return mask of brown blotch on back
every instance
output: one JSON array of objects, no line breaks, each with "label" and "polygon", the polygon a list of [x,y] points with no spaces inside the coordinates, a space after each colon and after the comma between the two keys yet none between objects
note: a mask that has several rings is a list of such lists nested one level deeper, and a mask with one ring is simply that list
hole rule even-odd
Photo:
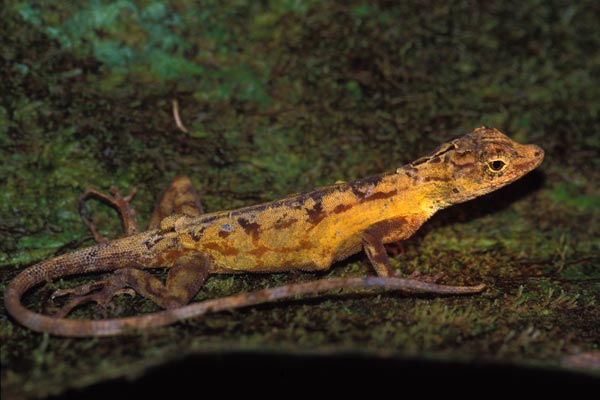
[{"label": "brown blotch on back", "polygon": [[424,182],[436,181],[445,182],[452,180],[448,177],[440,177],[432,176],[428,176],[423,179]]},{"label": "brown blotch on back", "polygon": [[274,223],[273,227],[276,229],[283,229],[287,228],[291,226],[299,220],[296,218],[289,218],[281,217]]},{"label": "brown blotch on back", "polygon": [[240,252],[237,248],[226,243],[208,242],[210,243],[205,243],[203,246],[207,249],[213,250],[218,252],[226,256],[234,256],[236,255]]},{"label": "brown blotch on back", "polygon": [[322,221],[327,215],[327,214],[323,209],[322,204],[319,200],[319,202],[316,202],[312,209],[305,209],[306,212],[308,216],[308,220],[311,224],[316,225]]},{"label": "brown blotch on back", "polygon": [[162,252],[157,256],[158,264],[159,265],[171,265],[175,263],[184,254],[184,250],[176,249],[174,250],[170,250]]},{"label": "brown blotch on back", "polygon": [[362,187],[358,187],[352,186],[352,191],[356,198],[358,202],[362,202],[366,194]]},{"label": "brown blotch on back", "polygon": [[292,250],[296,251],[300,251],[307,250],[311,249],[315,247],[315,245],[311,243],[311,241],[305,238],[303,238],[299,240],[299,244]]},{"label": "brown blotch on back", "polygon": [[221,230],[220,232],[219,230],[218,236],[222,238],[226,238],[232,233],[230,232],[225,230]]},{"label": "brown blotch on back", "polygon": [[243,218],[238,218],[238,222],[240,225],[248,235],[252,236],[253,240],[257,240],[259,236],[260,225],[256,222],[249,222],[247,219]]},{"label": "brown blotch on back", "polygon": [[392,190],[388,192],[376,192],[368,196],[367,196],[363,199],[365,202],[370,201],[385,199],[392,197],[397,194],[397,190]]},{"label": "brown blotch on back", "polygon": [[352,208],[354,206],[351,204],[339,204],[333,209],[333,213],[338,214],[348,210]]},{"label": "brown blotch on back", "polygon": [[364,198],[368,196],[368,192],[369,188],[373,188],[380,184],[383,179],[383,175],[378,175],[362,179],[349,183],[350,188],[353,193],[360,203]]},{"label": "brown blotch on back", "polygon": [[250,254],[260,259],[266,252],[270,250],[269,248],[263,245],[260,245],[253,249],[254,250],[247,251],[247,254]]}]

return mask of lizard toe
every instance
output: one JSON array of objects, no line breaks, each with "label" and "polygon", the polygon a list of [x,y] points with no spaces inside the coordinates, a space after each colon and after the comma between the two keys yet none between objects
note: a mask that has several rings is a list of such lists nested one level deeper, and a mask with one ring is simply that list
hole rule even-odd
[{"label": "lizard toe", "polygon": [[108,280],[104,279],[103,280],[99,280],[89,283],[80,285],[72,288],[60,289],[54,291],[51,295],[51,299],[54,299],[68,295],[83,296],[95,291],[101,289],[106,286]]},{"label": "lizard toe", "polygon": [[95,302],[104,309],[114,309],[114,305],[111,300],[116,296],[125,294],[133,298],[136,294],[135,290],[124,286],[121,280],[117,279],[113,279],[109,278],[67,289],[59,289],[52,294],[52,299],[70,294],[75,296],[70,301],[57,312],[54,315],[59,318],[64,318],[74,309],[80,305],[91,302]]}]

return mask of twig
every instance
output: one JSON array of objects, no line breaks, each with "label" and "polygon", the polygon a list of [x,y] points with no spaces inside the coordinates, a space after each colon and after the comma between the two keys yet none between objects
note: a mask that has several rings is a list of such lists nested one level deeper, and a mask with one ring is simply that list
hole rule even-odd
[{"label": "twig", "polygon": [[186,133],[190,132],[188,130],[183,124],[180,118],[179,113],[179,108],[177,99],[173,99],[172,101],[173,109],[173,115],[177,126],[182,132]]}]

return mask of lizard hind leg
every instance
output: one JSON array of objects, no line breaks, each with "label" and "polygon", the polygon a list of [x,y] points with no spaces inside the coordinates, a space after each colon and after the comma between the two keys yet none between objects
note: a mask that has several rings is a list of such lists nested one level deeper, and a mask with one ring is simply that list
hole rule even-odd
[{"label": "lizard hind leg", "polygon": [[[149,224],[148,229],[152,229],[158,227],[162,219],[174,214],[182,214],[192,216],[197,216],[203,214],[203,211],[199,196],[193,187],[190,179],[186,176],[179,176],[172,181],[162,195],[151,217]],[[99,243],[103,243],[109,240],[99,234],[95,225],[88,216],[86,205],[88,199],[94,198],[108,204],[117,210],[123,223],[124,231],[126,236],[134,235],[140,231],[135,211],[130,203],[137,190],[134,186],[127,196],[123,197],[115,186],[110,187],[110,195],[105,194],[93,189],[89,189],[80,197],[79,204],[79,213],[84,223],[91,232],[95,240]]]},{"label": "lizard hind leg", "polygon": [[125,236],[133,235],[139,232],[139,227],[134,209],[130,205],[131,200],[137,191],[137,188],[134,187],[127,196],[123,197],[115,186],[111,186],[110,191],[111,195],[107,195],[93,189],[89,189],[80,197],[79,204],[79,213],[84,223],[90,230],[95,240],[99,243],[104,243],[109,240],[105,237],[101,236],[97,231],[95,225],[89,218],[86,206],[86,201],[91,198],[95,198],[110,205],[117,210],[123,223],[123,227],[125,232]]},{"label": "lizard hind leg", "polygon": [[172,180],[167,189],[163,192],[151,217],[148,225],[148,229],[152,229],[158,227],[163,219],[171,215],[180,214],[191,216],[198,216],[204,214],[199,195],[194,188],[190,179],[186,176],[179,176]]},{"label": "lizard hind leg", "polygon": [[74,297],[64,307],[55,314],[56,317],[64,317],[79,305],[89,302],[94,302],[103,307],[112,306],[112,297],[122,294],[133,296],[137,293],[143,297],[150,300],[162,308],[169,309],[180,307],[190,302],[203,285],[209,274],[210,259],[198,253],[180,257],[170,269],[168,273],[166,283],[145,271],[136,268],[128,267],[117,270],[111,275],[104,279],[72,288],[58,290],[51,295],[52,299],[72,293]]}]

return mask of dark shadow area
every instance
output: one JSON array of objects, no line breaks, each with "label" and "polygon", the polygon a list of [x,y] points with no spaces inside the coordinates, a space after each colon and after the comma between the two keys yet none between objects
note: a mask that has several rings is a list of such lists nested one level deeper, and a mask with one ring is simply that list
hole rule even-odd
[{"label": "dark shadow area", "polygon": [[60,399],[105,399],[115,397],[160,397],[187,392],[191,395],[201,397],[208,396],[210,392],[220,397],[219,393],[230,395],[239,393],[246,397],[251,394],[286,396],[293,392],[294,397],[321,394],[332,391],[337,394],[386,391],[399,395],[407,390],[432,392],[443,391],[450,393],[460,391],[514,390],[521,385],[540,386],[540,390],[571,387],[582,389],[597,386],[600,380],[594,376],[565,371],[517,367],[507,365],[434,362],[376,358],[357,355],[338,356],[334,357],[320,356],[274,355],[250,353],[233,353],[234,354],[192,356],[148,370],[141,378],[131,381],[119,379],[91,386],[85,389],[69,391]]},{"label": "dark shadow area", "polygon": [[536,169],[524,177],[500,189],[483,196],[474,199],[461,204],[455,205],[441,211],[433,217],[430,223],[425,224],[423,229],[430,225],[436,225],[443,226],[458,222],[467,222],[484,216],[501,212],[517,201],[541,189],[546,181],[546,177],[544,173]]}]

